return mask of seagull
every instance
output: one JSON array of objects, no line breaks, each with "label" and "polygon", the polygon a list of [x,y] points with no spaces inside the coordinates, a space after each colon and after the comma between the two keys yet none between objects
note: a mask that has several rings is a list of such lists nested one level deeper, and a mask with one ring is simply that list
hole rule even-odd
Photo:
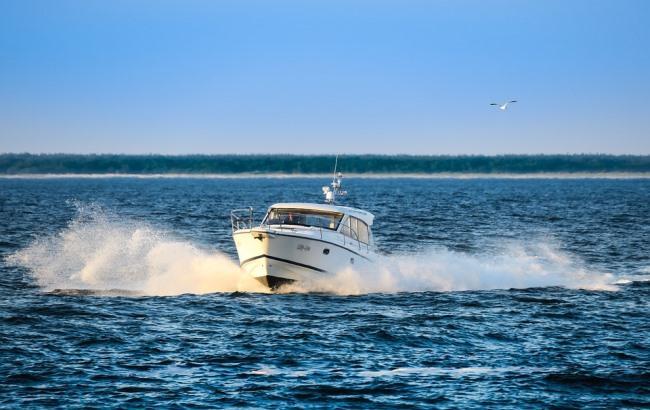
[{"label": "seagull", "polygon": [[492,103],[489,105],[493,106],[497,106],[500,110],[505,111],[508,107],[509,104],[518,102],[516,101],[518,100],[512,100],[502,103]]}]

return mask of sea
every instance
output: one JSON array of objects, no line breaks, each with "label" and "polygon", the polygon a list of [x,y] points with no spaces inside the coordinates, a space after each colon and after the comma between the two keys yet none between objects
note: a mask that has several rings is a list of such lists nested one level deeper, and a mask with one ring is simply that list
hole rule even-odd
[{"label": "sea", "polygon": [[650,179],[646,177],[462,177],[356,177],[343,180],[348,193],[340,202],[375,214],[373,231],[380,256],[372,267],[323,274],[323,279],[270,292],[240,270],[231,233],[230,210],[252,206],[258,222],[270,204],[278,202],[322,202],[322,187],[331,181],[321,176],[31,176],[0,176],[0,407],[5,408],[63,407],[68,408],[466,408],[650,408]]}]

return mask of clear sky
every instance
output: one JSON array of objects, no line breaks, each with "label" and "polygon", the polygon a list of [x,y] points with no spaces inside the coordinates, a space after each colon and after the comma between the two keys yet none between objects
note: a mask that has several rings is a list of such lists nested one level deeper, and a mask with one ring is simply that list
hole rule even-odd
[{"label": "clear sky", "polygon": [[[650,154],[650,0],[579,1],[563,0],[333,1],[108,0],[50,1],[0,0],[0,152],[139,153],[381,153],[444,154],[577,153]],[[489,103],[509,99],[520,100],[505,112],[489,107]]]}]

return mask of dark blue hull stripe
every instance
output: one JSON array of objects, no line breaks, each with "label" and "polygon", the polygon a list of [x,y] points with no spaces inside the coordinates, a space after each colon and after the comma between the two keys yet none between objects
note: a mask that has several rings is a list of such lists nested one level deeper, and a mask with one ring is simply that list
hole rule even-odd
[{"label": "dark blue hull stripe", "polygon": [[240,267],[247,263],[265,257],[269,259],[275,260],[286,263],[294,265],[320,272],[324,273],[328,271],[318,268],[297,262],[286,259],[276,257],[264,254],[263,254],[248,259],[240,263]]}]

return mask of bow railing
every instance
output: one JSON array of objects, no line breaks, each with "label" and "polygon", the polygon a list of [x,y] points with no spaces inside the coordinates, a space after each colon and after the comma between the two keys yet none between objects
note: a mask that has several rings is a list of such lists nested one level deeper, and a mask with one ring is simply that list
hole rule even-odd
[{"label": "bow railing", "polygon": [[245,229],[249,230],[253,228],[253,210],[252,206],[247,208],[237,209],[231,211],[231,227],[233,232]]}]

